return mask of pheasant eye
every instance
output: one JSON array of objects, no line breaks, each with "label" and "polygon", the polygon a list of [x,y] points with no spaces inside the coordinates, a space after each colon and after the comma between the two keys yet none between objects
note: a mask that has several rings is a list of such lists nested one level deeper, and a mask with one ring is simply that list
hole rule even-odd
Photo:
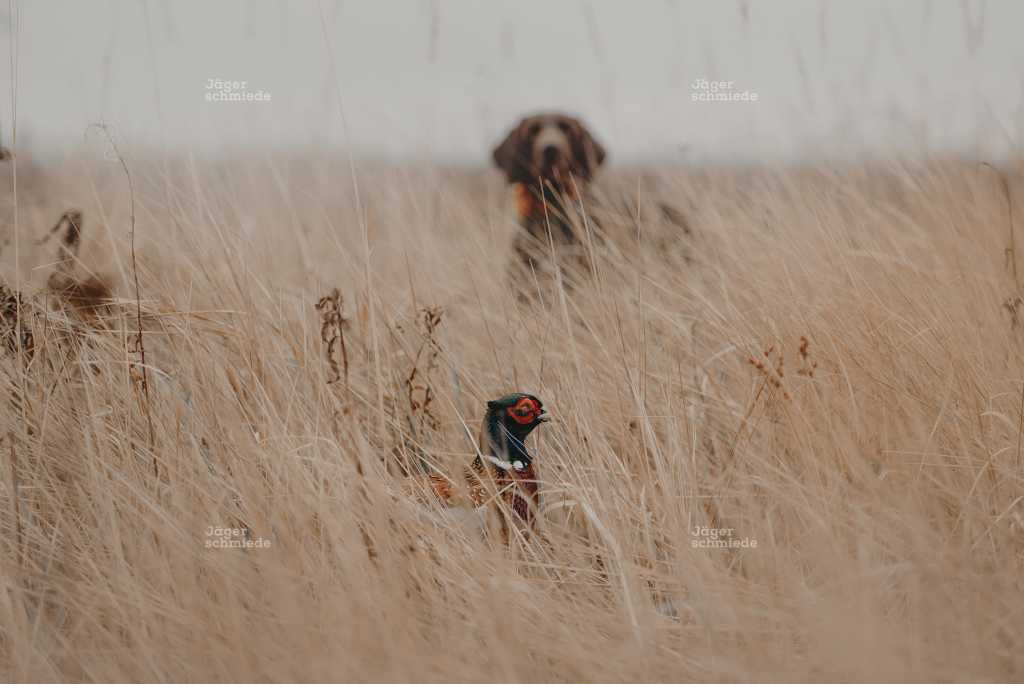
[{"label": "pheasant eye", "polygon": [[509,408],[507,412],[517,423],[525,425],[531,423],[539,412],[536,402],[527,398],[523,398],[517,402],[515,406]]}]

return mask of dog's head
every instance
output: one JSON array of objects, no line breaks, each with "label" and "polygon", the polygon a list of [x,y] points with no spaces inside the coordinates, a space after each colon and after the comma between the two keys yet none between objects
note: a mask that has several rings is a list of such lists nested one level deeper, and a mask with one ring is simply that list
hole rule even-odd
[{"label": "dog's head", "polygon": [[605,158],[605,151],[578,119],[561,114],[547,113],[527,117],[521,121],[493,151],[494,162],[506,175],[510,183],[538,184],[541,180],[549,182],[561,187],[569,187],[572,182],[569,177],[575,178],[577,182],[590,180]]}]

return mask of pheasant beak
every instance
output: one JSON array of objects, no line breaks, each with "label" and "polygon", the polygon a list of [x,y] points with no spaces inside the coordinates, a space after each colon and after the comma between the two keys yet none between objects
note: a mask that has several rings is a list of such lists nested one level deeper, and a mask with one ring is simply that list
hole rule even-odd
[{"label": "pheasant beak", "polygon": [[551,421],[551,416],[547,412],[543,411],[537,416],[537,421],[541,423],[545,423]]}]

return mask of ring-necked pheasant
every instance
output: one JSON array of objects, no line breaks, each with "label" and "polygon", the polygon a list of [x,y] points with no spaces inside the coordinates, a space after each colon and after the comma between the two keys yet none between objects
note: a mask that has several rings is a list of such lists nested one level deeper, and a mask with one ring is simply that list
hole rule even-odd
[{"label": "ring-necked pheasant", "polygon": [[[549,420],[541,401],[532,394],[513,393],[488,402],[480,434],[478,453],[464,473],[464,484],[437,474],[428,475],[428,485],[434,496],[450,507],[469,505],[476,509],[493,507],[501,510],[499,500],[504,502],[517,520],[512,521],[528,530],[532,528],[536,510],[539,504],[538,484],[532,458],[525,445],[526,438],[538,425]],[[507,542],[509,537],[508,516],[500,514],[503,539]]]}]

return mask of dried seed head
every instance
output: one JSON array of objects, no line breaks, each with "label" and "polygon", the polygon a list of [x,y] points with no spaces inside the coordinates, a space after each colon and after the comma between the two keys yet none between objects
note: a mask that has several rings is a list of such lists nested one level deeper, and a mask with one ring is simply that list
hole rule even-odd
[{"label": "dried seed head", "polygon": [[20,293],[0,283],[0,341],[11,353],[16,353],[19,348],[31,357],[34,350],[34,339],[26,317],[26,307]]},{"label": "dried seed head", "polygon": [[[343,297],[338,288],[334,288],[329,294],[321,298],[315,306],[320,316],[321,324],[320,336],[322,341],[326,346],[325,355],[331,371],[331,377],[327,383],[334,383],[344,378],[346,386],[348,385],[349,367],[347,350],[344,335],[349,323],[343,312]],[[335,352],[340,347],[341,363],[337,361]]]}]

